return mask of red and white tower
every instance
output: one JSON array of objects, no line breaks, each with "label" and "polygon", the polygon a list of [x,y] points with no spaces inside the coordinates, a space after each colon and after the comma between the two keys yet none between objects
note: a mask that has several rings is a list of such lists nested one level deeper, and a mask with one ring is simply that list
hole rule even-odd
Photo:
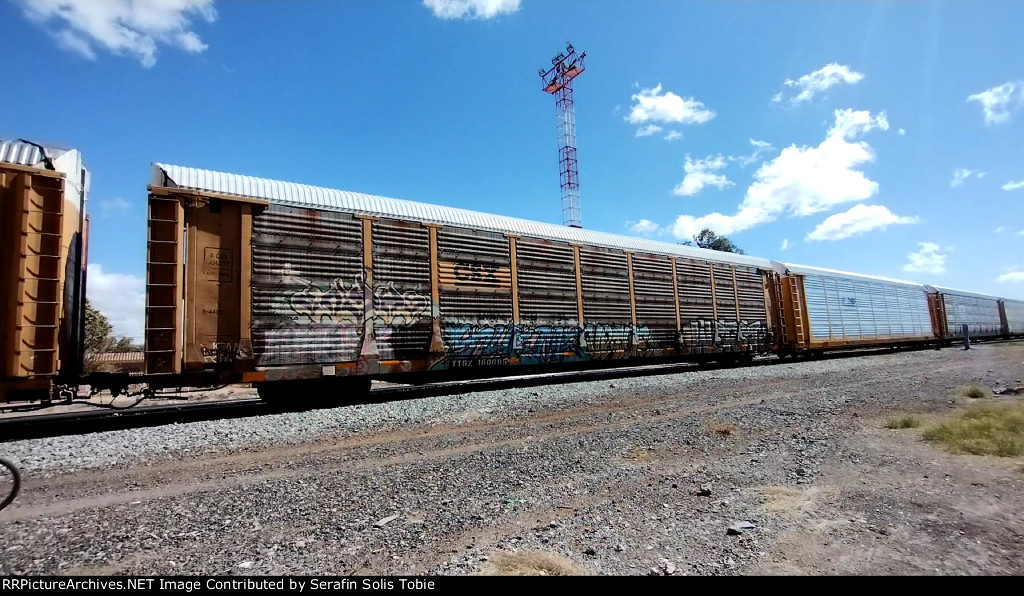
[{"label": "red and white tower", "polygon": [[567,44],[565,53],[559,52],[551,61],[553,66],[548,70],[540,69],[539,73],[543,81],[543,90],[555,96],[558,122],[559,159],[561,175],[563,225],[581,229],[581,214],[577,157],[573,87],[571,82],[584,71],[585,52],[578,54],[571,44]]}]

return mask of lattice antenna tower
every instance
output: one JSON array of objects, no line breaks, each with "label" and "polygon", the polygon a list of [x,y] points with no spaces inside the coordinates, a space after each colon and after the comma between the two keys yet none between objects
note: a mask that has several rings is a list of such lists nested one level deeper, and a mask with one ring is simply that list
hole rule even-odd
[{"label": "lattice antenna tower", "polygon": [[571,44],[567,43],[565,52],[559,52],[551,61],[552,67],[546,70],[542,68],[539,72],[543,82],[543,90],[556,98],[557,125],[558,135],[563,224],[570,227],[581,228],[581,213],[576,140],[573,80],[585,70],[584,62],[587,52],[577,53]]}]

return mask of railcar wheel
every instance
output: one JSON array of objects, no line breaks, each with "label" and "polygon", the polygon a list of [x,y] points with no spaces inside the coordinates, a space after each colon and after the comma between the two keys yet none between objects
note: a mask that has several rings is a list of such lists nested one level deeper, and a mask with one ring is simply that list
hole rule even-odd
[{"label": "railcar wheel", "polygon": [[21,479],[19,470],[12,462],[0,457],[0,495],[4,496],[0,504],[0,510],[2,510],[11,504],[19,493],[21,485]]}]

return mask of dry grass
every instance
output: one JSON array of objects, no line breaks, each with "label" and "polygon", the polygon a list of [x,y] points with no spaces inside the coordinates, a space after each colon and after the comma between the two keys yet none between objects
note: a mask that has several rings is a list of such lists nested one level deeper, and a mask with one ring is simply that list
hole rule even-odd
[{"label": "dry grass", "polygon": [[643,462],[651,462],[654,458],[648,449],[640,447],[635,447],[626,453],[623,457],[628,460]]},{"label": "dry grass", "polygon": [[832,487],[824,486],[812,486],[802,490],[781,486],[763,486],[756,489],[764,498],[763,506],[765,510],[776,513],[797,514],[807,514],[817,508],[822,504],[833,504],[839,496],[838,490]]},{"label": "dry grass", "polygon": [[727,423],[715,423],[710,428],[710,433],[723,437],[730,437],[736,434],[739,429],[734,425]]},{"label": "dry grass", "polygon": [[889,429],[909,429],[921,426],[921,421],[912,415],[905,415],[899,418],[891,420],[884,426]]},{"label": "dry grass", "polygon": [[980,399],[988,397],[989,393],[987,389],[983,387],[975,385],[961,388],[960,395],[973,399]]},{"label": "dry grass", "polygon": [[791,488],[779,486],[767,486],[759,488],[766,500],[764,506],[766,510],[778,512],[785,511],[789,511],[795,509],[802,495],[801,491]]},{"label": "dry grass", "polygon": [[488,567],[482,571],[482,575],[503,576],[576,576],[591,575],[588,570],[566,557],[552,552],[533,550],[534,551],[500,552],[491,557]]},{"label": "dry grass", "polygon": [[1024,402],[995,405],[973,405],[964,412],[940,422],[924,431],[923,436],[925,440],[939,444],[951,452],[1006,457],[1014,457],[1024,454]]}]

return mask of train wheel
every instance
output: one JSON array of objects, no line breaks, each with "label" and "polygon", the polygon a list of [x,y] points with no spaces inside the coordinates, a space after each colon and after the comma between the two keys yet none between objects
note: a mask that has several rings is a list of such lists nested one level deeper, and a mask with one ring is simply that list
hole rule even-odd
[{"label": "train wheel", "polygon": [[11,462],[0,457],[0,499],[0,511],[12,503],[20,491],[21,483],[20,473],[17,467]]}]

